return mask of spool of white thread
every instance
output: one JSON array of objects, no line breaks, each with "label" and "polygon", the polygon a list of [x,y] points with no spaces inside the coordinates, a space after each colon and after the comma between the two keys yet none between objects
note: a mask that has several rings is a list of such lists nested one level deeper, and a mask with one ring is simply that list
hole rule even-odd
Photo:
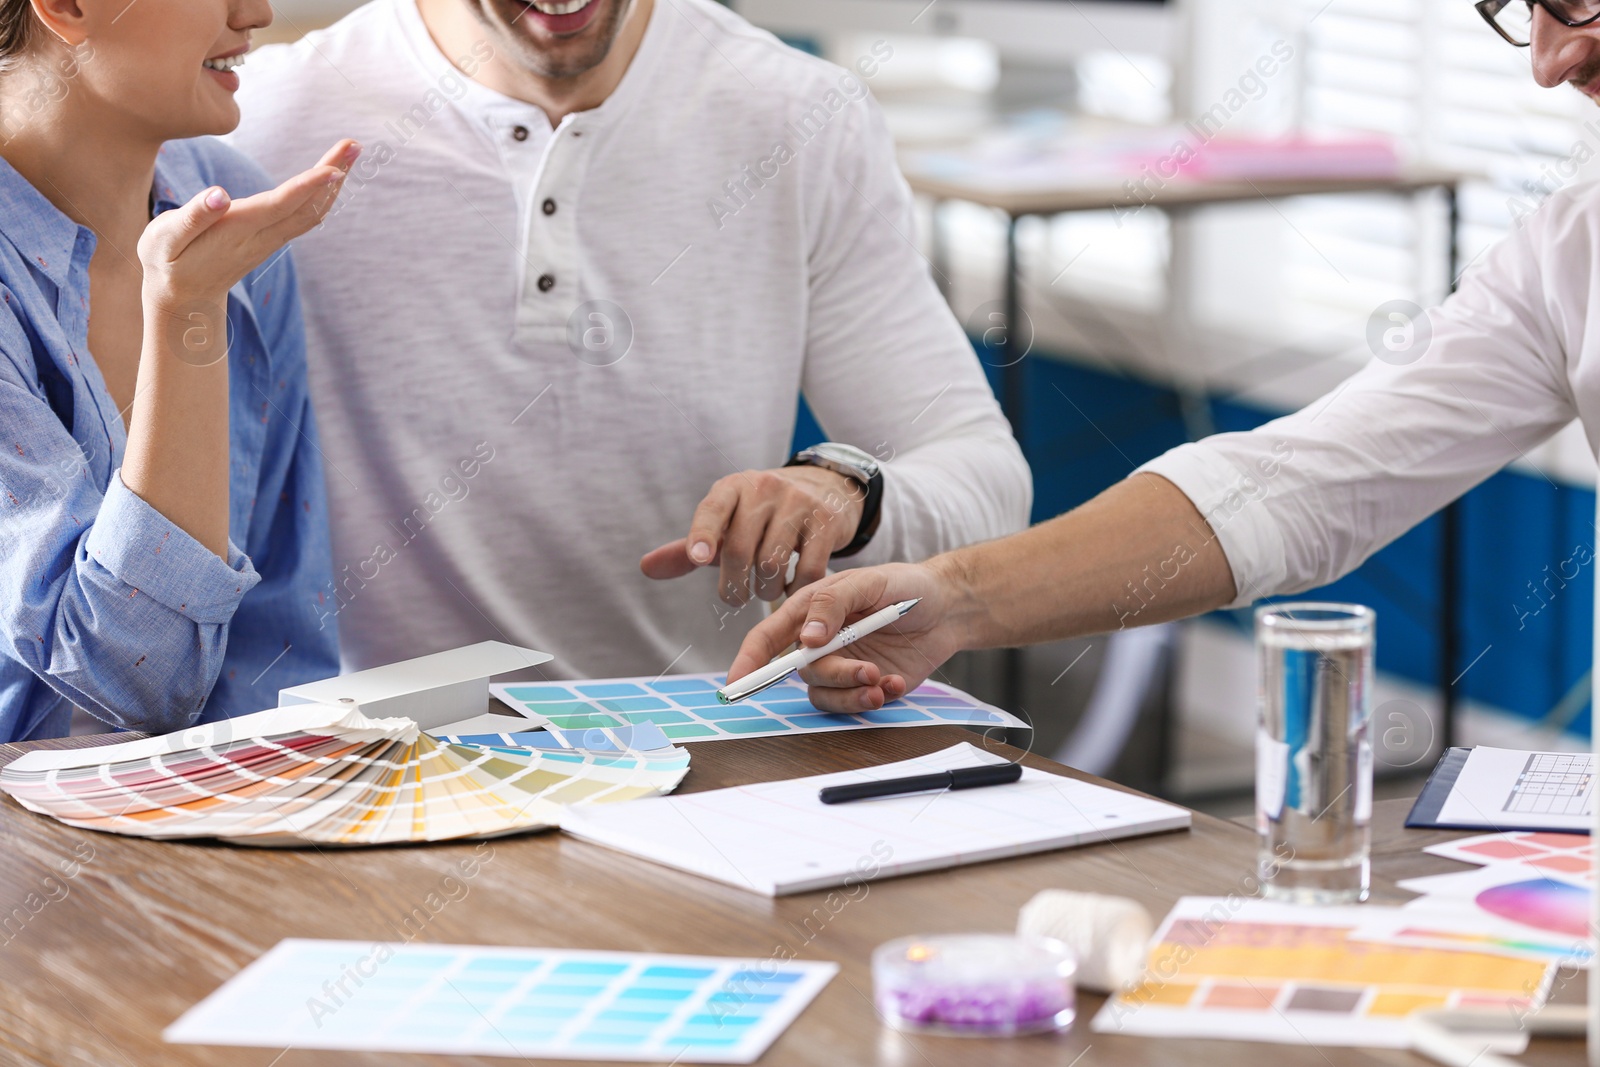
[{"label": "spool of white thread", "polygon": [[1078,959],[1077,982],[1080,987],[1102,993],[1118,991],[1140,978],[1145,968],[1154,924],[1145,909],[1133,900],[1105,895],[1050,889],[1039,892],[1020,910],[1017,930],[1019,935],[1032,938],[1054,938],[1073,948]]}]

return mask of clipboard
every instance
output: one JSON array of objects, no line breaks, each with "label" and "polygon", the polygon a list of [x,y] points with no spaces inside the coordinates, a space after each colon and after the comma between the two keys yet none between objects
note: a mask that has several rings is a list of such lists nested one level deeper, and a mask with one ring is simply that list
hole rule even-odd
[{"label": "clipboard", "polygon": [[1447,749],[1436,764],[1406,818],[1404,826],[1410,829],[1452,829],[1494,831],[1495,827],[1485,825],[1473,826],[1444,825],[1438,821],[1440,813],[1453,788],[1471,752],[1471,747],[1452,747]]},{"label": "clipboard", "polygon": [[[1485,819],[1448,818],[1443,814],[1474,749],[1470,747],[1452,747],[1446,751],[1435,766],[1404,823],[1406,828],[1492,832],[1519,831],[1567,833],[1589,833],[1590,817],[1585,815],[1579,824],[1570,816],[1561,821],[1559,815],[1551,815],[1549,823],[1540,823],[1539,816],[1526,813],[1506,816],[1500,825]],[[1535,760],[1568,758],[1568,754],[1502,751],[1491,748],[1484,752]],[[1542,773],[1530,763],[1530,774]],[[1481,786],[1481,778],[1475,780],[1475,786]],[[1458,817],[1462,804],[1455,806]]]}]

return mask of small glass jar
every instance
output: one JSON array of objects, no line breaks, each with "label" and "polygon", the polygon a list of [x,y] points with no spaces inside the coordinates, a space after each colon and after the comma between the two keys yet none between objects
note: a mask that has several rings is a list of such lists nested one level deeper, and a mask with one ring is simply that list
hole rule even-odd
[{"label": "small glass jar", "polygon": [[1075,1018],[1075,957],[1069,947],[1054,939],[1033,939],[1001,934],[950,934],[902,938],[879,946],[872,955],[876,1006],[883,1019],[897,1030],[956,1036],[1008,1036],[1068,1030]]}]

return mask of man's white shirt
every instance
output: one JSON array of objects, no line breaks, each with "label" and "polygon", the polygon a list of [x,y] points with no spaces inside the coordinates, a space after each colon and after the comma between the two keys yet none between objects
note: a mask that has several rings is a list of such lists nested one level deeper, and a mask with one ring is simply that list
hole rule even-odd
[{"label": "man's white shirt", "polygon": [[346,665],[359,668],[491,637],[554,652],[554,672],[578,677],[722,668],[763,607],[730,608],[717,597],[716,567],[667,583],[640,575],[639,556],[686,533],[694,507],[720,476],[784,463],[802,390],[830,439],[853,443],[886,461],[882,521],[873,542],[850,565],[912,559],[1023,527],[1031,502],[1031,477],[962,330],[940,298],[915,243],[912,206],[880,114],[859,77],[894,59],[887,45],[849,72],[786,47],[710,0],[659,0],[623,83],[602,106],[550,124],[542,111],[471,81],[489,46],[447,60],[429,35],[412,0],[376,0],[329,29],[252,55],[242,77],[243,124],[233,140],[279,181],[310,165],[341,136],[365,145],[332,218],[295,243],[334,529],[336,583],[325,609],[338,620]]},{"label": "man's white shirt", "polygon": [[[1205,516],[1231,565],[1241,606],[1260,596],[1300,592],[1335,580],[1432,513],[1553,436],[1575,418],[1581,419],[1591,452],[1600,447],[1600,251],[1600,186],[1583,186],[1555,194],[1467,273],[1458,292],[1414,327],[1432,335],[1373,363],[1307,408],[1246,433],[1221,434],[1176,449],[1142,467],[1175,483]],[[1127,622],[1135,622],[1142,603],[1182,565],[1177,552],[1163,576],[1156,567],[1120,605]]]}]

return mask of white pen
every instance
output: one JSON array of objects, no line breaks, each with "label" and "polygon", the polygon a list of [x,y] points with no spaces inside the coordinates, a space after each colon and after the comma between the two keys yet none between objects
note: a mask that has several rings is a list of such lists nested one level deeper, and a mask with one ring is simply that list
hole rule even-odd
[{"label": "white pen", "polygon": [[854,623],[843,626],[832,640],[817,648],[801,648],[774,659],[767,665],[717,691],[718,700],[724,704],[733,703],[753,695],[781,681],[790,674],[869,635],[899,619],[921,600],[917,598],[888,606]]}]

